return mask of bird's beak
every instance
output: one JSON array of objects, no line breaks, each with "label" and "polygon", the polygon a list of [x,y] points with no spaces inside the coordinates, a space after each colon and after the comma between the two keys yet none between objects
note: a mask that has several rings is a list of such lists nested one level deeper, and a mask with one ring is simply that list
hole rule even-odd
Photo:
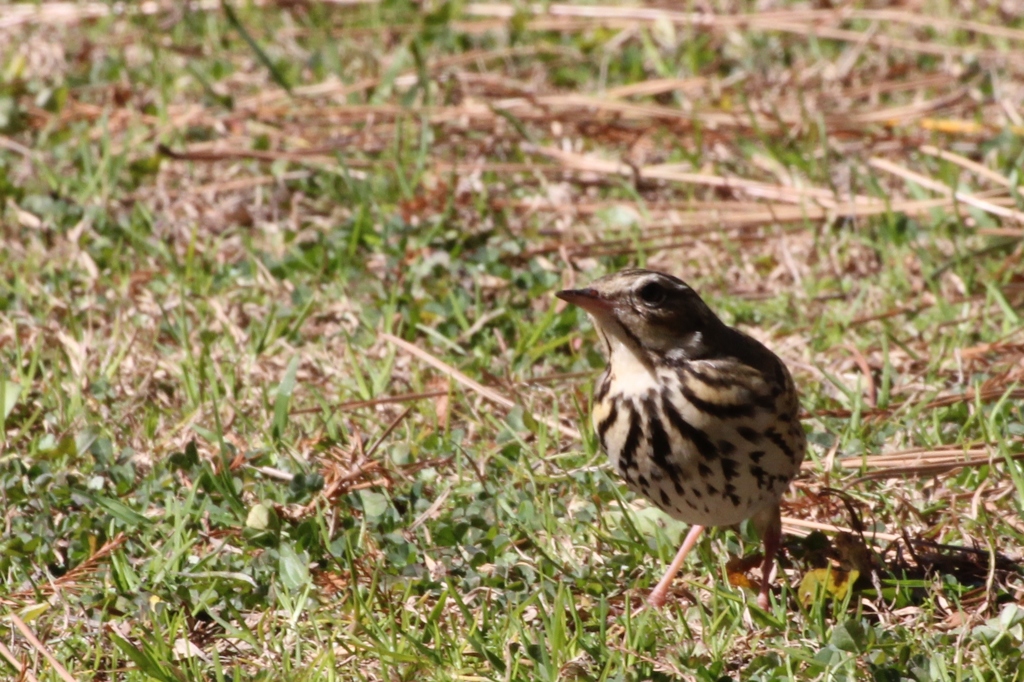
[{"label": "bird's beak", "polygon": [[606,314],[612,310],[613,302],[606,298],[593,288],[587,288],[585,289],[579,289],[563,290],[556,293],[557,297],[567,302],[583,308],[586,312],[596,315]]}]

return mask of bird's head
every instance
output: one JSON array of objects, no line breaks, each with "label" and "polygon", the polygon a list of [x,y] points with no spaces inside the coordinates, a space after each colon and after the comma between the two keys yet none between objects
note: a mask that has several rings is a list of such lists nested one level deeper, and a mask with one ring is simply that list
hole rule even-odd
[{"label": "bird's head", "polygon": [[649,270],[631,269],[604,276],[585,288],[559,291],[556,295],[563,300],[583,308],[592,318],[608,347],[609,356],[614,357],[620,349],[627,351],[649,366],[662,362],[686,361],[706,356],[715,340],[725,326],[693,289],[677,277]]}]

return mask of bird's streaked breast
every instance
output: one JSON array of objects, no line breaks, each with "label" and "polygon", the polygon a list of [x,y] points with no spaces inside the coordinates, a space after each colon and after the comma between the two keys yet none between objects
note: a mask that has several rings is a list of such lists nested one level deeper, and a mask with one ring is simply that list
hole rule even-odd
[{"label": "bird's streaked breast", "polygon": [[650,379],[622,376],[613,362],[596,388],[593,423],[602,446],[614,467],[632,489],[644,495],[669,514],[690,523],[712,526],[736,524],[768,505],[777,503],[803,458],[803,432],[798,423],[794,427],[782,405],[758,372],[733,374],[733,386],[723,387],[715,385],[724,372],[696,365],[692,372],[661,368]]}]

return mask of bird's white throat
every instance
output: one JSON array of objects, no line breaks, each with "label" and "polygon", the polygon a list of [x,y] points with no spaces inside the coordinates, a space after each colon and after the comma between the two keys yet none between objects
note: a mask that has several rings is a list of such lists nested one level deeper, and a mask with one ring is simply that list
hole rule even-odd
[{"label": "bird's white throat", "polygon": [[615,392],[624,396],[643,396],[648,394],[652,389],[657,390],[659,386],[658,378],[652,369],[638,356],[634,350],[614,334],[607,334],[609,353],[609,362],[613,374],[615,378],[614,385]]}]

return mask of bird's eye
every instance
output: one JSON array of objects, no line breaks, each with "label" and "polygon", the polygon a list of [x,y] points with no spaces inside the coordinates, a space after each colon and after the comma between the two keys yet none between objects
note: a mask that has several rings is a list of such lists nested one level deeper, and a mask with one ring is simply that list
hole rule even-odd
[{"label": "bird's eye", "polygon": [[645,303],[649,305],[658,305],[664,302],[667,293],[664,287],[656,282],[649,282],[642,287],[638,292],[639,298]]}]

